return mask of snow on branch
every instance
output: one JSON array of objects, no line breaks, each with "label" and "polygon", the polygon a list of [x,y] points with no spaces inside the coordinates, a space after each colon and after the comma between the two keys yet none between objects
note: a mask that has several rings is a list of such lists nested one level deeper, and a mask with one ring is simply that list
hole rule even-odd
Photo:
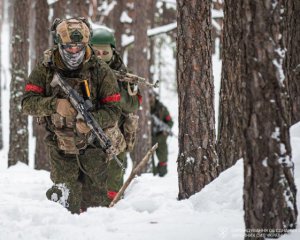
[{"label": "snow on branch", "polygon": [[60,0],[47,0],[48,5],[54,4],[55,3],[59,1]]},{"label": "snow on branch", "polygon": [[223,10],[221,10],[211,9],[212,18],[223,18],[224,17]]},{"label": "snow on branch", "polygon": [[[162,26],[147,30],[147,33],[148,37],[152,37],[158,35],[172,31],[172,30],[176,29],[177,25],[177,22],[176,22],[174,23],[173,23]],[[133,43],[134,41],[134,36],[129,36],[123,35],[122,38],[122,47],[126,47]]]},{"label": "snow on branch", "polygon": [[110,13],[114,8],[117,4],[117,1],[112,1],[111,3],[107,5],[106,3],[104,7],[103,5],[100,10],[101,12],[102,10],[102,16],[108,16]]},{"label": "snow on branch", "polygon": [[172,4],[176,5],[176,0],[160,0],[158,1]]}]

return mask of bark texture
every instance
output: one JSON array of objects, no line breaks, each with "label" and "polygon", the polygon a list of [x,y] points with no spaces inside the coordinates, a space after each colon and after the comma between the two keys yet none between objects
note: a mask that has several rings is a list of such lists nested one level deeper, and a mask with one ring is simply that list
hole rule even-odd
[{"label": "bark texture", "polygon": [[284,29],[286,29],[286,46],[287,50],[286,57],[286,76],[288,84],[289,92],[290,96],[291,112],[290,120],[292,125],[300,121],[300,17],[299,19],[300,13],[300,1],[289,0],[285,1],[286,5],[285,9],[286,17],[286,25]]},{"label": "bark texture", "polygon": [[29,4],[28,0],[15,0],[14,5],[14,16],[13,27],[12,42],[11,71],[11,76],[12,76],[10,88],[11,95],[10,102],[10,138],[8,158],[8,166],[14,165],[19,161],[28,164],[28,117],[21,114],[21,102],[28,71],[28,53],[29,49],[28,36],[28,24]]},{"label": "bark texture", "polygon": [[244,111],[245,119],[249,119],[244,132],[245,141],[244,172],[244,207],[245,213],[244,217],[247,230],[268,229],[267,233],[260,234],[253,237],[250,232],[246,232],[245,239],[264,239],[265,236],[277,237],[281,234],[275,231],[295,228],[297,216],[296,197],[296,188],[294,182],[294,165],[291,159],[291,151],[288,119],[287,90],[282,67],[285,54],[282,35],[280,30],[283,8],[282,3],[263,0],[244,0],[243,4],[242,21],[245,34],[244,38],[246,55],[246,72],[245,76],[246,90],[246,110]]},{"label": "bark texture", "polygon": [[244,57],[243,36],[241,21],[237,20],[244,18],[241,14],[242,1],[226,0],[224,6],[224,23],[223,38],[222,61],[222,70],[220,95],[218,137],[217,149],[219,160],[219,166],[218,171],[219,173],[234,165],[238,159],[242,157],[244,144],[243,135],[243,118],[242,118],[245,99],[244,91],[245,81],[243,75],[243,61]]},{"label": "bark texture", "polygon": [[90,0],[71,0],[69,4],[72,16],[73,17],[83,17],[88,18],[89,16]]},{"label": "bark texture", "polygon": [[192,0],[181,0],[177,1],[178,14],[177,19],[178,24],[177,53],[177,76],[179,100],[179,147],[178,166],[179,188],[179,199],[183,199],[188,198],[195,193],[200,191],[203,187],[212,181],[217,175],[217,155],[215,149],[215,130],[214,107],[214,89],[212,71],[212,63],[211,59],[212,55],[211,20],[211,1],[207,0],[202,1]]},{"label": "bark texture", "polygon": [[[134,57],[134,72],[138,75],[143,77],[148,78],[148,66],[147,53],[148,49],[147,42],[147,18],[144,17],[148,14],[147,13],[144,2],[139,0],[135,0],[134,4],[135,8],[134,27],[134,31],[135,43],[133,51]],[[142,159],[151,147],[151,127],[149,118],[150,114],[149,95],[148,90],[145,86],[140,86],[140,93],[143,97],[143,101],[140,110],[138,111],[139,119],[139,126],[137,134],[137,139],[134,150],[132,154],[132,157],[134,164],[138,164]],[[145,167],[144,172],[147,171]]]},{"label": "bark texture", "polygon": [[[49,8],[47,0],[38,0],[36,3],[36,9],[39,11],[36,11],[35,35],[35,51],[37,62],[43,57],[43,53],[49,46],[49,31],[45,31],[45,26],[49,26],[48,16],[49,14]],[[44,139],[47,133],[44,126],[36,124],[35,128],[36,130],[36,139],[35,162],[35,168],[37,169],[50,170],[50,164],[45,144]]]}]

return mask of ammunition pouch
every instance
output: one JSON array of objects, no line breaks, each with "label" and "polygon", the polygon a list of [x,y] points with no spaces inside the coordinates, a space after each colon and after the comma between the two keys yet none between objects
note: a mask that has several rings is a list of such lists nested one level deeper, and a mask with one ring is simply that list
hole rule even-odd
[{"label": "ammunition pouch", "polygon": [[76,123],[76,119],[73,117],[63,117],[57,113],[51,115],[51,120],[54,126],[54,132],[56,136],[57,144],[58,148],[64,152],[66,154],[79,154],[81,150],[87,149],[86,148],[88,144],[87,137],[83,134],[78,134],[75,127]]},{"label": "ammunition pouch", "polygon": [[125,120],[123,126],[124,136],[126,143],[127,146],[126,151],[130,152],[133,151],[136,139],[136,134],[138,126],[138,119],[139,119],[138,115],[134,115],[132,112],[125,117]]},{"label": "ammunition pouch", "polygon": [[107,127],[104,131],[106,135],[111,141],[112,145],[112,150],[111,148],[112,154],[118,155],[126,150],[126,142],[122,133],[119,127],[118,128],[118,124],[115,125],[115,126],[108,128]]}]

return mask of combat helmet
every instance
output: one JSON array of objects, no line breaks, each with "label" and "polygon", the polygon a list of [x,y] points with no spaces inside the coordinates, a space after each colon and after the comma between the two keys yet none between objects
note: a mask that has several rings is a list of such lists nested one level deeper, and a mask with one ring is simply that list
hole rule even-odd
[{"label": "combat helmet", "polygon": [[100,45],[111,45],[111,47],[115,48],[116,44],[115,38],[114,36],[114,32],[110,29],[104,26],[102,26],[93,30],[93,35],[91,39],[90,43],[95,46]]},{"label": "combat helmet", "polygon": [[83,18],[72,18],[68,19],[61,20],[56,18],[51,28],[54,38],[54,42],[58,47],[59,52],[64,64],[68,69],[73,70],[77,69],[80,66],[84,59],[86,51],[91,35],[91,31],[88,22]]},{"label": "combat helmet", "polygon": [[88,22],[85,18],[78,18],[62,19],[56,18],[53,23],[51,28],[52,34],[53,32],[54,43],[56,44],[60,44],[79,43],[88,44],[91,36],[92,35],[92,31]]}]

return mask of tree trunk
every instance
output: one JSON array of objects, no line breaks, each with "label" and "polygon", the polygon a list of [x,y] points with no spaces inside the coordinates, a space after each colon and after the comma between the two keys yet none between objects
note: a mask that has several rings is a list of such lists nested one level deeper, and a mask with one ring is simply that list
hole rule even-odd
[{"label": "tree trunk", "polygon": [[8,166],[14,165],[19,161],[28,164],[28,117],[21,114],[21,102],[28,71],[28,61],[29,57],[28,51],[29,47],[28,38],[28,32],[29,28],[28,26],[29,2],[26,0],[15,0],[14,5],[14,19],[12,39],[11,74],[12,78],[10,88],[11,95],[10,100],[10,140],[8,158]]},{"label": "tree trunk", "polygon": [[211,1],[207,0],[203,1],[191,0],[177,0],[177,15],[178,26],[177,31],[177,76],[179,100],[179,147],[178,166],[179,188],[179,199],[185,199],[198,192],[206,185],[212,181],[217,175],[217,155],[215,149],[215,130],[214,107],[214,88],[212,70],[212,57],[211,20]]},{"label": "tree trunk", "polygon": [[89,16],[90,1],[88,0],[72,0],[69,5],[72,17],[81,17],[88,18]]},{"label": "tree trunk", "polygon": [[282,6],[280,2],[273,3],[266,0],[245,0],[243,3],[242,16],[247,16],[242,19],[244,35],[244,44],[246,57],[245,61],[246,67],[245,81],[246,87],[246,111],[244,111],[244,117],[249,120],[244,132],[245,142],[244,171],[244,207],[245,213],[244,217],[247,230],[267,229],[269,231],[263,236],[252,238],[251,233],[246,232],[245,239],[262,239],[266,236],[271,237],[277,237],[285,232],[278,233],[278,231],[295,228],[297,216],[296,199],[296,188],[294,182],[294,165],[291,159],[291,153],[289,129],[286,84],[282,68],[285,51],[280,30]]},{"label": "tree trunk", "polygon": [[61,19],[65,18],[67,14],[71,14],[70,13],[69,7],[68,0],[59,0],[52,4],[53,12],[53,14],[52,21],[56,19],[56,18],[60,18]]},{"label": "tree trunk", "polygon": [[300,13],[300,1],[287,0],[285,9],[286,9],[287,22],[285,27],[286,31],[286,48],[287,46],[286,61],[285,68],[289,91],[291,106],[291,125],[292,125],[300,121],[300,17],[299,19]]},{"label": "tree trunk", "polygon": [[241,21],[237,19],[242,19],[241,10],[242,1],[226,0],[224,6],[224,29],[223,40],[222,63],[222,70],[219,112],[218,141],[217,148],[219,163],[218,173],[219,173],[234,165],[238,159],[242,157],[244,144],[243,135],[242,117],[245,98],[243,93],[245,81],[242,75],[244,52]]},{"label": "tree trunk", "polygon": [[[0,44],[0,150],[3,149],[3,141],[2,124],[2,100],[1,102],[2,94],[2,69],[1,52],[2,44]],[[0,39],[1,41],[2,33],[2,26],[4,13],[3,8],[3,2],[4,1],[0,0],[0,13],[1,11],[0,18]]]},{"label": "tree trunk", "polygon": [[[35,36],[35,52],[37,63],[43,57],[43,53],[49,46],[49,32],[45,26],[49,26],[48,16],[49,14],[49,8],[47,0],[38,0],[36,3],[36,9],[39,9],[36,12]],[[36,139],[35,162],[35,168],[37,169],[50,170],[50,164],[45,144],[44,139],[47,133],[44,126],[36,124],[35,129],[36,127]]]},{"label": "tree trunk", "polygon": [[[149,61],[149,66],[148,71],[149,80],[150,82],[154,82],[153,77],[154,73],[155,61],[155,53],[154,49],[155,45],[155,38],[150,38],[149,41],[149,56],[150,54]],[[147,1],[148,12],[147,16],[149,23],[149,25],[151,29],[155,27],[155,15],[156,5],[156,1],[148,0]]]},{"label": "tree trunk", "polygon": [[[148,49],[147,42],[147,20],[145,17],[147,13],[145,6],[143,2],[139,0],[135,0],[134,4],[135,8],[134,29],[135,44],[133,52],[134,56],[134,71],[137,75],[142,76],[146,78],[148,77],[148,66],[147,53]],[[149,122],[150,122],[149,116],[150,116],[149,94],[147,88],[143,86],[140,86],[140,92],[143,97],[141,108],[138,112],[139,118],[139,126],[137,136],[138,141],[136,141],[135,148],[132,154],[132,158],[135,165],[138,163],[151,147],[151,131]],[[146,171],[146,168],[143,170]]]}]

